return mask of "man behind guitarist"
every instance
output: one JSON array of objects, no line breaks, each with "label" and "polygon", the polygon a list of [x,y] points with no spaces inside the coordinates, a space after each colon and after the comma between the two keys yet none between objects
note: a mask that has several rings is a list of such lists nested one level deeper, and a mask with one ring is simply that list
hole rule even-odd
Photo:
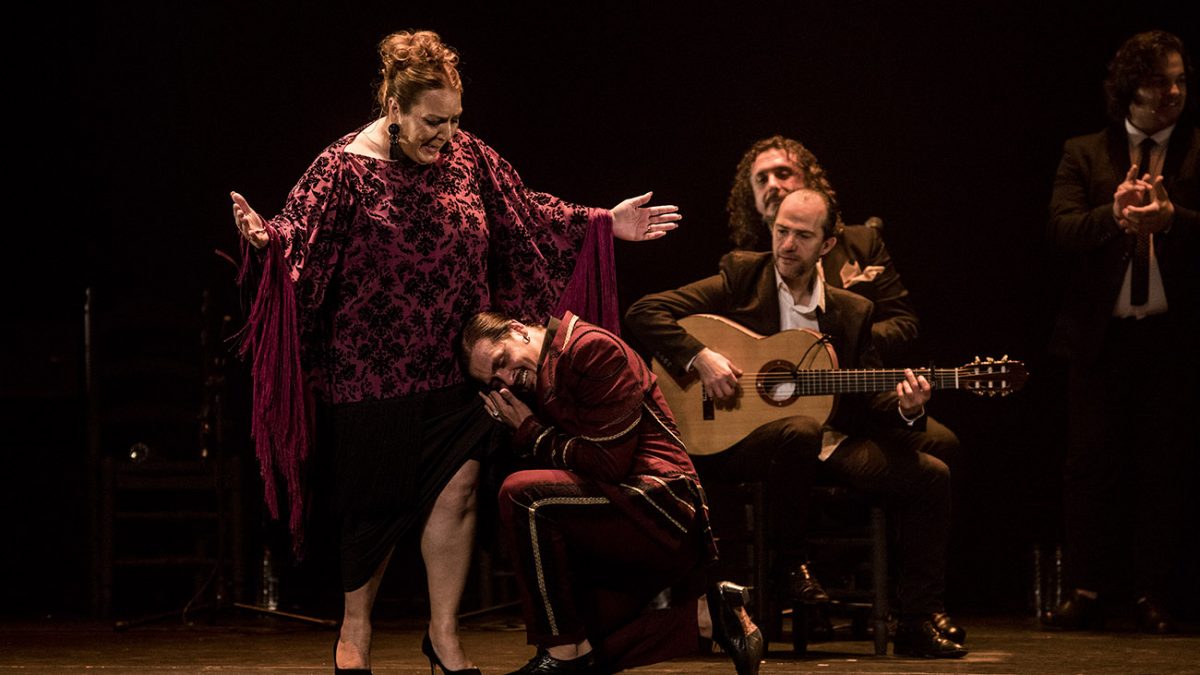
[{"label": "man behind guitarist", "polygon": [[[959,658],[968,652],[950,637],[964,634],[944,613],[945,565],[950,512],[949,469],[937,457],[894,444],[885,430],[897,428],[922,429],[926,423],[924,405],[932,395],[929,382],[908,370],[894,392],[843,396],[827,429],[811,417],[793,416],[765,424],[728,449],[714,455],[692,458],[703,481],[765,481],[771,514],[771,539],[779,544],[784,565],[795,567],[803,563],[804,514],[809,490],[819,459],[827,470],[865,491],[886,496],[901,535],[898,550],[900,624],[895,639],[895,653],[913,656]],[[722,258],[719,274],[668,292],[646,296],[631,306],[626,316],[628,327],[662,365],[678,378],[694,371],[718,403],[732,404],[740,391],[738,380],[743,371],[719,352],[699,342],[679,325],[678,319],[696,313],[718,314],[766,336],[788,328],[812,328],[827,336],[842,368],[877,368],[882,366],[871,336],[872,303],[859,295],[828,286],[815,271],[821,257],[835,245],[836,210],[828,192],[804,187],[785,196],[770,222],[771,252],[733,252]]]}]

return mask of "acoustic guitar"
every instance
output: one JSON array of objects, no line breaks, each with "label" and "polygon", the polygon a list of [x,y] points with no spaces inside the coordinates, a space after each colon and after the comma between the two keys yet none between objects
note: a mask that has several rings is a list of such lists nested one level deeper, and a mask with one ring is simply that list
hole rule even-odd
[{"label": "acoustic guitar", "polygon": [[[835,352],[824,337],[812,330],[785,330],[766,338],[732,321],[714,315],[698,314],[682,318],[678,324],[708,347],[720,353],[744,370],[740,392],[729,407],[718,407],[694,372],[679,380],[654,360],[651,367],[676,420],[689,454],[713,455],[736,443],[759,426],[786,416],[805,415],[824,423],[833,414],[836,393],[891,391],[904,377],[903,369],[838,370]],[[918,375],[924,375],[935,389],[962,389],[983,396],[1003,396],[1018,390],[1028,377],[1023,362],[1003,359],[979,359],[957,368],[912,369]]]}]

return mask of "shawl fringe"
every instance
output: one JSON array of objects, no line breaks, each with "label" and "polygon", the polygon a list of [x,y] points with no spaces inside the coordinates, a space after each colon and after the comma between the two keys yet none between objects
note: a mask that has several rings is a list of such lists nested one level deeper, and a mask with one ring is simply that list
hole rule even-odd
[{"label": "shawl fringe", "polygon": [[[264,485],[264,499],[272,518],[280,518],[276,475],[283,477],[288,500],[288,526],[292,536],[293,550],[299,557],[303,541],[304,500],[301,469],[309,453],[311,434],[311,406],[301,365],[300,344],[297,303],[289,268],[285,260],[278,232],[268,224],[270,240],[261,260],[262,272],[246,324],[240,335],[239,355],[251,358],[251,373],[253,384],[251,433]],[[259,253],[247,242],[243,242],[243,260],[237,283],[244,286],[250,277],[249,271],[257,266]]]},{"label": "shawl fringe", "polygon": [[577,256],[573,274],[554,310],[554,317],[562,316],[565,311],[570,311],[585,321],[602,327],[616,335],[620,336],[620,318],[617,295],[617,287],[611,214],[608,210],[596,209],[592,214],[582,247]]}]

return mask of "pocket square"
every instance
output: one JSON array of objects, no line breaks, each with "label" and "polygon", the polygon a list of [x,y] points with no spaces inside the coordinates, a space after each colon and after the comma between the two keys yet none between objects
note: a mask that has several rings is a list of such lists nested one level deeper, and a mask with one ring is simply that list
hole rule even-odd
[{"label": "pocket square", "polygon": [[863,282],[870,282],[884,271],[884,266],[870,265],[864,270],[861,269],[857,262],[846,262],[840,271],[843,288],[847,288],[856,283]]}]

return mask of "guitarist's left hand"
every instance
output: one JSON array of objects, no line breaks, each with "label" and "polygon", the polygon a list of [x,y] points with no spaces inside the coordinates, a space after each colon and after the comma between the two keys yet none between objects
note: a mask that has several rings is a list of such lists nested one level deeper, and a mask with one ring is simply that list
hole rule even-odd
[{"label": "guitarist's left hand", "polygon": [[932,387],[924,376],[916,376],[911,369],[904,369],[905,379],[897,384],[896,388],[901,412],[907,419],[918,416],[923,412],[925,404],[931,399]]}]

